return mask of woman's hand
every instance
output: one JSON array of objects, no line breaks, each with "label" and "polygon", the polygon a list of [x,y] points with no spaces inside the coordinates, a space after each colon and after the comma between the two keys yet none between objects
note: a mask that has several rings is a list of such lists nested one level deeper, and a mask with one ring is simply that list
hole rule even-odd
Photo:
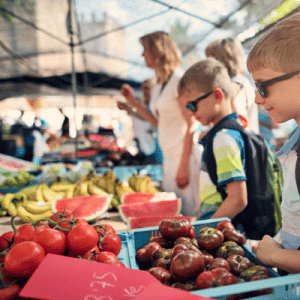
[{"label": "woman's hand", "polygon": [[187,187],[189,185],[190,181],[189,174],[188,170],[181,167],[180,167],[177,173],[176,178],[176,183],[178,188],[183,189]]},{"label": "woman's hand", "polygon": [[117,101],[117,107],[121,110],[126,110],[127,111],[129,106],[127,105],[129,104],[119,101]]},{"label": "woman's hand", "polygon": [[282,246],[278,243],[271,237],[269,235],[265,235],[262,240],[257,243],[259,244],[252,246],[252,250],[256,255],[257,259],[262,263],[266,265],[271,267],[275,265],[274,264],[272,260],[272,256],[277,250],[282,249]]},{"label": "woman's hand", "polygon": [[136,102],[136,101],[135,97],[134,92],[130,85],[126,84],[123,84],[121,88],[121,93],[125,98],[128,104],[132,106],[134,106]]}]

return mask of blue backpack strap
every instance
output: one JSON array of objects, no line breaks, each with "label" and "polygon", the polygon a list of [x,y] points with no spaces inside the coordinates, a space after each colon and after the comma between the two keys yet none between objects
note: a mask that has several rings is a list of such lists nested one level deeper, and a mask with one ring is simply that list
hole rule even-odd
[{"label": "blue backpack strap", "polygon": [[296,151],[297,157],[295,171],[295,176],[298,192],[300,195],[300,143],[299,141]]}]

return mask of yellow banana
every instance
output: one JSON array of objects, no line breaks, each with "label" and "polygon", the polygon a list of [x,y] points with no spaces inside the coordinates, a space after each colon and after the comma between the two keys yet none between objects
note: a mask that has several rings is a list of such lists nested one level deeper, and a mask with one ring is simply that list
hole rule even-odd
[{"label": "yellow banana", "polygon": [[139,176],[136,182],[136,185],[135,190],[138,192],[147,192],[146,183],[147,185],[147,183],[144,176]]},{"label": "yellow banana", "polygon": [[91,182],[89,182],[88,185],[88,190],[89,194],[94,195],[107,195],[107,193],[102,189],[96,186],[96,185]]},{"label": "yellow banana", "polygon": [[39,214],[35,214],[31,213],[25,209],[22,205],[18,205],[17,208],[17,214],[20,219],[24,222],[26,222],[28,223],[32,221],[35,222],[40,221],[38,220],[49,218],[53,213],[53,211],[52,210],[48,210],[43,213]]},{"label": "yellow banana", "polygon": [[155,194],[156,193],[160,192],[159,190],[154,187],[151,181],[151,177],[148,175],[145,177],[147,178],[146,182],[147,180],[147,185],[146,190],[147,188],[147,192]]},{"label": "yellow banana", "polygon": [[97,182],[95,182],[98,187],[106,191],[106,183],[104,175],[99,175],[95,181]]},{"label": "yellow banana", "polygon": [[17,216],[17,210],[16,205],[12,202],[10,202],[7,209],[9,215],[12,216]]},{"label": "yellow banana", "polygon": [[36,200],[34,201],[41,202],[45,202],[43,195],[42,185],[39,185],[36,191],[36,197],[35,195]]},{"label": "yellow banana", "polygon": [[52,208],[51,204],[47,203],[46,205],[44,202],[28,201],[22,205],[28,212],[35,214],[40,214],[45,212],[49,210],[53,211],[52,210]]},{"label": "yellow banana", "polygon": [[51,187],[51,190],[55,192],[64,192],[69,189],[72,185],[73,184],[58,184],[54,183]]},{"label": "yellow banana", "polygon": [[88,191],[88,182],[84,182],[82,183],[81,183],[79,187],[80,189],[79,193],[80,193],[81,196],[90,196],[90,195]]},{"label": "yellow banana", "polygon": [[14,194],[10,193],[7,193],[3,198],[2,202],[1,200],[1,205],[4,209],[8,210],[9,205],[14,197]]},{"label": "yellow banana", "polygon": [[66,198],[70,198],[74,197],[74,193],[76,185],[77,184],[73,184],[72,187],[71,187],[66,191],[65,196]]},{"label": "yellow banana", "polygon": [[134,190],[136,190],[136,182],[138,178],[139,177],[135,174],[134,174],[129,178],[128,182],[129,186]]},{"label": "yellow banana", "polygon": [[46,185],[42,187],[42,191],[43,197],[45,202],[50,202],[50,203],[57,200],[57,194]]}]

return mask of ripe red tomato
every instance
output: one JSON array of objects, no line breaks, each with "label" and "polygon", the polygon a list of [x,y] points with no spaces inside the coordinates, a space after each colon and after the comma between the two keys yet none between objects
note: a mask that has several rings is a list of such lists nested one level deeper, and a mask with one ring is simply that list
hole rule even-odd
[{"label": "ripe red tomato", "polygon": [[184,219],[178,220],[174,219],[174,220],[169,219],[165,219],[160,222],[159,227],[159,231],[162,235],[163,236],[169,239],[175,240],[179,237],[188,237],[190,233],[191,228],[191,224],[188,220]]},{"label": "ripe red tomato", "polygon": [[205,266],[210,266],[214,259],[213,255],[204,250],[203,249],[202,254],[204,258]]},{"label": "ripe red tomato", "polygon": [[[53,214],[49,219],[55,222],[60,222],[62,223],[57,224],[60,226],[55,228],[60,229],[58,228],[67,229],[71,230],[72,226],[73,225],[69,222],[62,222],[60,221],[65,220],[73,220],[73,213],[70,211],[66,210],[64,211],[59,211]],[[49,224],[51,228],[54,228],[56,225],[51,223]],[[67,231],[63,231],[67,236],[68,232]]]},{"label": "ripe red tomato", "polygon": [[70,252],[74,254],[80,255],[84,254],[98,244],[98,234],[96,230],[94,229],[92,225],[84,224],[79,224],[71,229],[67,236],[67,246]]},{"label": "ripe red tomato", "polygon": [[219,286],[223,286],[232,284],[236,283],[234,275],[227,270],[223,268],[217,268],[210,271],[205,271],[198,275],[197,279],[196,280],[196,285],[197,289],[204,289],[211,288]]},{"label": "ripe red tomato", "polygon": [[114,253],[106,251],[102,251],[104,252],[100,252],[96,257],[97,257],[97,261],[103,263],[107,262],[109,260],[116,261],[117,263],[118,259],[118,258]]},{"label": "ripe red tomato", "polygon": [[195,230],[194,226],[191,226],[188,236],[189,237],[192,239],[196,238],[195,237]]},{"label": "ripe red tomato", "polygon": [[15,300],[20,299],[19,297],[19,293],[22,289],[22,288],[18,283],[14,283],[6,287],[2,288],[0,288],[0,299],[3,300]]},{"label": "ripe red tomato", "polygon": [[9,245],[12,241],[14,235],[14,231],[9,231],[7,232],[6,232],[0,236],[0,252],[4,251]]},{"label": "ripe red tomato", "polygon": [[111,259],[107,260],[103,263],[107,264],[121,267],[125,267],[126,268],[125,264],[119,260],[115,261]]},{"label": "ripe red tomato", "polygon": [[44,249],[46,253],[51,253],[60,255],[64,253],[66,249],[67,243],[65,234],[63,232],[53,229],[49,228],[41,231],[37,233],[33,241],[41,245]]},{"label": "ripe red tomato", "polygon": [[204,264],[204,259],[201,253],[197,251],[191,250],[187,251],[181,252],[174,257],[171,262],[170,271],[172,275],[172,278],[176,280],[176,281],[183,282],[189,279],[191,279],[195,277],[204,270],[205,265]]},{"label": "ripe red tomato", "polygon": [[172,277],[170,271],[167,270],[163,268],[159,267],[154,267],[148,270],[150,271],[147,271],[162,283],[165,284],[170,285],[172,281]]},{"label": "ripe red tomato", "polygon": [[76,222],[74,226],[81,224],[88,224],[88,223],[85,219],[81,218],[74,221]]},{"label": "ripe red tomato", "polygon": [[17,244],[12,247],[8,252],[5,257],[4,262],[4,266],[7,272],[7,274],[15,278],[20,279],[26,278],[30,277],[43,260],[45,257],[45,251],[42,246],[32,241],[26,241]]},{"label": "ripe red tomato", "polygon": [[14,243],[15,244],[17,244],[26,241],[33,241],[34,238],[36,234],[36,231],[34,226],[30,224],[22,224],[17,230],[15,234]]},{"label": "ripe red tomato", "polygon": [[235,229],[234,225],[229,221],[223,221],[219,222],[216,226],[216,230],[217,229],[222,232],[224,229],[228,228]]},{"label": "ripe red tomato", "polygon": [[116,232],[112,225],[108,224],[100,224],[93,227],[97,230],[97,233],[98,231],[100,237],[104,236],[109,233],[116,233]]},{"label": "ripe red tomato", "polygon": [[229,228],[227,228],[222,231],[224,237],[224,241],[233,241],[237,243],[237,244],[241,246],[245,244],[246,243],[246,239],[244,235],[239,231],[235,229]]},{"label": "ripe red tomato", "polygon": [[189,251],[195,251],[200,253],[201,255],[202,253],[199,249],[199,248],[194,245],[190,243],[191,244],[179,244],[174,247],[172,252],[171,253],[171,260],[178,254],[182,252]]},{"label": "ripe red tomato", "polygon": [[218,268],[224,268],[228,270],[229,271],[231,271],[231,268],[229,262],[223,258],[218,257],[216,258],[215,258],[208,269],[208,270],[212,270]]},{"label": "ripe red tomato", "polygon": [[85,259],[89,260],[98,261],[98,256],[100,252],[100,250],[98,246],[97,245],[83,255],[82,258]]},{"label": "ripe red tomato", "polygon": [[114,233],[109,233],[104,236],[104,237],[100,239],[99,248],[101,252],[104,251],[108,251],[113,253],[116,255],[118,255],[120,253],[122,245],[121,240],[121,239],[118,234]]},{"label": "ripe red tomato", "polygon": [[224,238],[222,232],[217,229],[208,227],[204,227],[198,232],[197,239],[198,247],[202,250],[211,251],[218,248],[223,242]]}]

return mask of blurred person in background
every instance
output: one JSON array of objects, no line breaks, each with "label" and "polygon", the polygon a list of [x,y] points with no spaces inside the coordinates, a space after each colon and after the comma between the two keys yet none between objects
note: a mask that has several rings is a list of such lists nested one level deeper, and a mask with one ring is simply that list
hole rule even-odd
[{"label": "blurred person in background", "polygon": [[[125,102],[118,101],[117,105],[120,110],[126,110],[129,115],[132,116],[133,127],[134,135],[134,139],[137,143],[139,151],[137,157],[145,163],[152,164],[157,162],[156,157],[156,147],[155,128],[151,124],[147,122],[140,116],[138,112],[134,110]],[[144,81],[143,81],[141,86],[142,90],[142,98],[140,101],[145,108],[149,110],[150,99],[151,95],[151,88],[156,82],[156,78],[150,78]]]},{"label": "blurred person in background", "polygon": [[241,43],[234,38],[229,38],[216,40],[208,44],[205,50],[206,57],[213,57],[225,65],[233,82],[232,87],[233,94],[232,101],[232,109],[237,112],[240,120],[242,123],[245,129],[250,130],[259,135],[258,112],[258,107],[255,103],[255,91],[249,80],[245,77],[246,65],[244,57],[244,51]]},{"label": "blurred person in background", "polygon": [[162,187],[165,192],[175,192],[182,200],[182,214],[193,216],[196,214],[196,209],[199,197],[199,187],[200,155],[198,146],[193,140],[194,133],[197,128],[199,123],[188,112],[178,99],[177,85],[183,73],[181,69],[181,54],[179,49],[175,42],[168,33],[161,31],[156,31],[141,37],[140,42],[144,48],[143,55],[147,66],[155,71],[157,82],[151,90],[150,111],[141,104],[135,97],[133,89],[127,84],[123,85],[121,89],[121,94],[125,97],[127,104],[137,111],[142,118],[158,129],[158,135],[159,145],[163,154],[163,163],[162,161],[163,172]]},{"label": "blurred person in background", "polygon": [[68,138],[70,138],[70,121],[67,115],[64,113],[62,108],[59,108],[60,113],[62,114],[64,118],[61,129],[61,137]]}]

